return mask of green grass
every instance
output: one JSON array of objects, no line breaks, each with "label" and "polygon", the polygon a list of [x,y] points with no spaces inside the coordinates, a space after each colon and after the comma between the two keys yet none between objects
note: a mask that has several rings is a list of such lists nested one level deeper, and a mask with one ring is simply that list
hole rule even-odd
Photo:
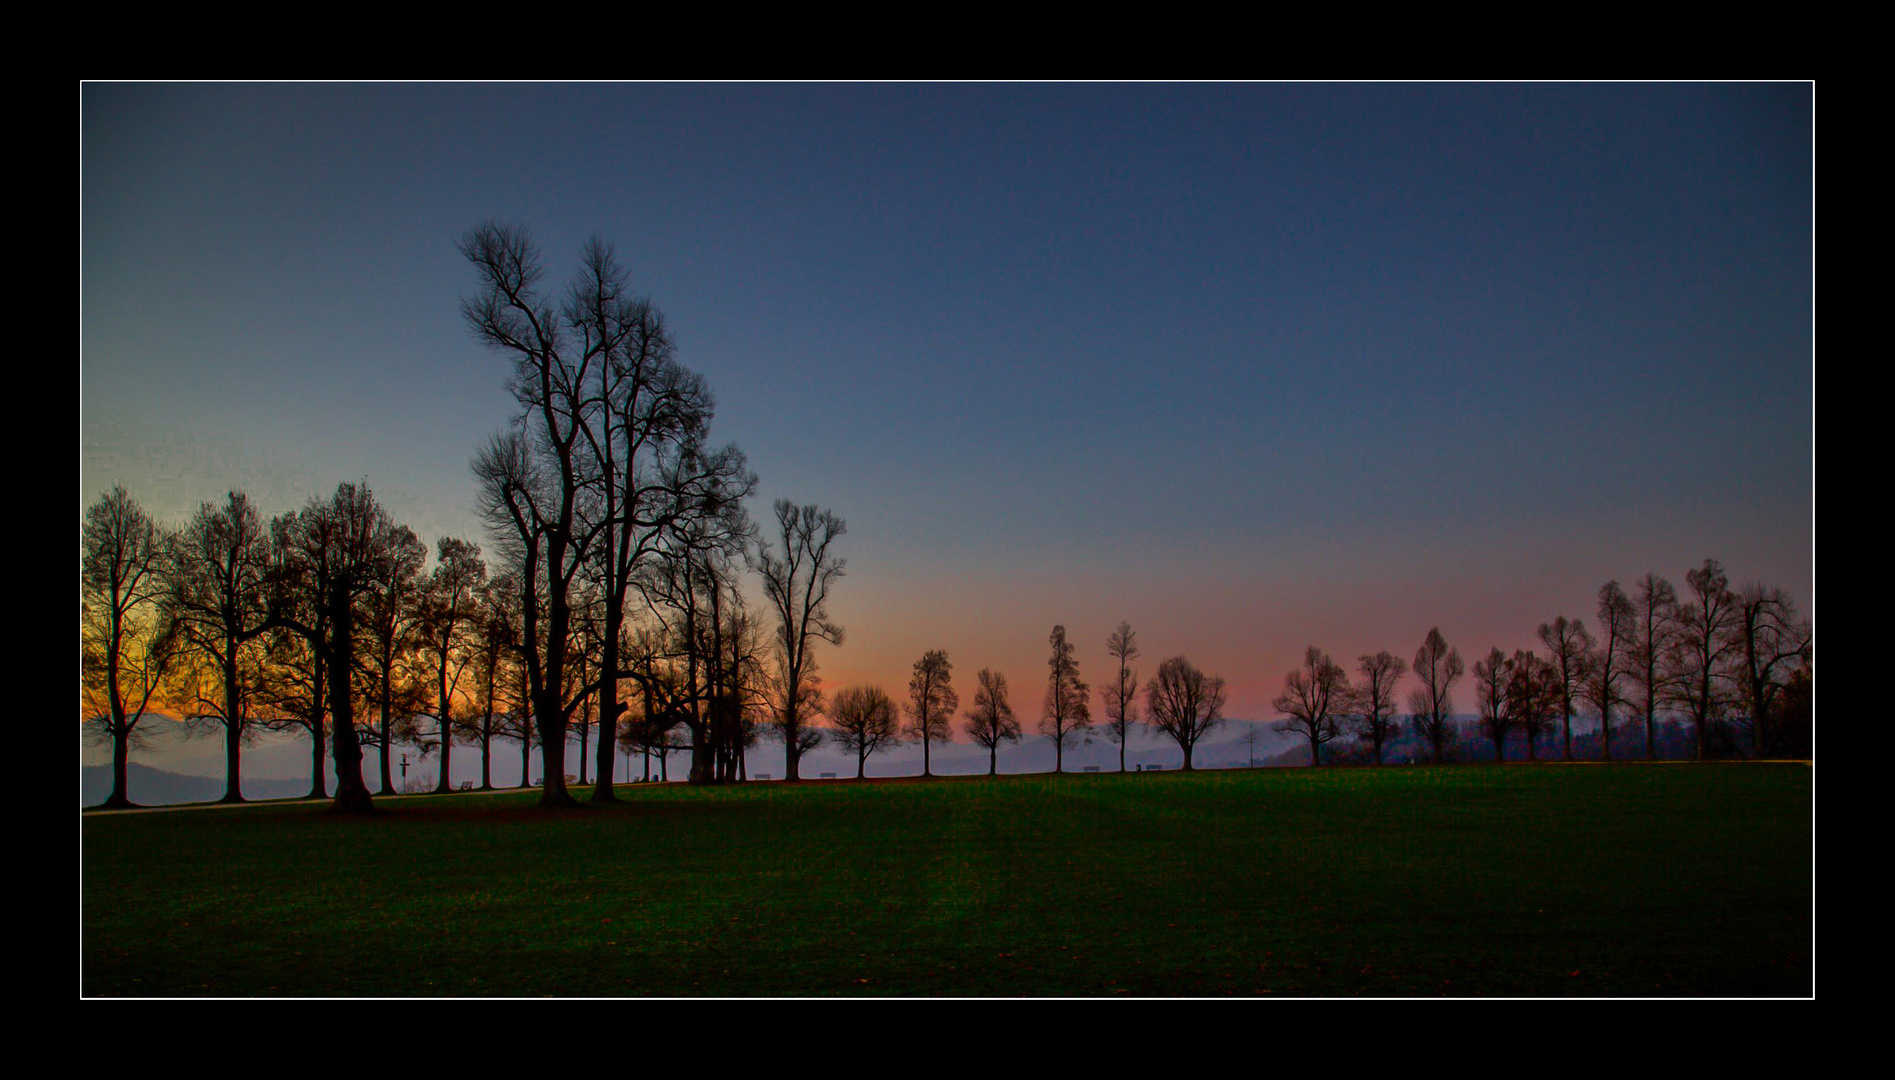
[{"label": "green grass", "polygon": [[83,818],[83,992],[87,995],[834,995],[1810,995],[1813,886],[1812,769],[1799,764],[1294,770],[974,779],[908,783],[634,787],[624,808],[543,813],[528,794],[381,800],[372,819],[345,819],[310,803]]}]

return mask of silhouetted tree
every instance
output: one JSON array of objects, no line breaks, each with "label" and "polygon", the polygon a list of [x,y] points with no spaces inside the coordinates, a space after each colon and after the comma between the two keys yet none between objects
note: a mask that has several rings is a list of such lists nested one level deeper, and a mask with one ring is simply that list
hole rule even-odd
[{"label": "silhouetted tree", "polygon": [[1813,635],[1809,621],[1798,619],[1793,601],[1784,590],[1753,583],[1738,595],[1736,609],[1736,630],[1740,644],[1738,654],[1740,689],[1750,719],[1753,756],[1764,757],[1771,751],[1768,729],[1773,708],[1798,660],[1809,661]]},{"label": "silhouetted tree", "polygon": [[924,750],[924,776],[932,776],[929,751],[931,744],[938,742],[944,744],[952,741],[951,720],[959,702],[958,696],[951,685],[952,666],[944,650],[929,650],[914,666],[909,689],[910,698],[905,706],[909,721],[903,735],[919,742]]},{"label": "silhouetted tree", "polygon": [[451,748],[456,734],[455,701],[461,680],[476,654],[469,646],[476,627],[477,594],[488,573],[478,546],[450,536],[437,541],[437,564],[427,582],[421,635],[429,661],[436,724],[435,742],[441,758],[436,792],[451,791]]},{"label": "silhouetted tree", "polygon": [[426,615],[423,574],[428,548],[404,525],[390,537],[390,553],[374,586],[363,599],[363,639],[368,654],[366,668],[376,721],[372,737],[365,737],[364,742],[378,749],[381,795],[395,794],[391,756],[396,741],[415,741],[414,717],[426,708],[426,689],[419,652],[421,624]]},{"label": "silhouetted tree", "polygon": [[1341,735],[1339,716],[1351,697],[1351,690],[1345,672],[1325,653],[1312,645],[1308,647],[1302,665],[1284,676],[1284,691],[1273,700],[1273,706],[1289,718],[1276,724],[1278,731],[1299,734],[1308,741],[1311,756],[1310,767],[1319,767],[1321,747]]},{"label": "silhouetted tree", "polygon": [[972,741],[990,751],[990,776],[997,774],[997,747],[1007,741],[1018,742],[1022,736],[1021,726],[1008,701],[1008,686],[1004,675],[984,668],[977,673],[978,686],[975,695],[973,708],[969,710],[967,731]]},{"label": "silhouetted tree", "polygon": [[867,758],[879,749],[899,744],[900,738],[898,710],[889,695],[879,687],[846,687],[836,693],[830,707],[829,714],[835,741],[858,758],[857,780],[863,777]]},{"label": "silhouetted tree", "polygon": [[1430,630],[1414,659],[1412,671],[1421,685],[1411,692],[1409,699],[1410,711],[1415,729],[1430,745],[1435,763],[1443,762],[1445,744],[1452,731],[1452,686],[1467,672],[1459,651],[1450,647],[1437,627]]},{"label": "silhouetted tree", "polygon": [[1636,584],[1634,634],[1629,653],[1628,677],[1639,693],[1632,703],[1643,716],[1647,760],[1656,760],[1657,713],[1662,704],[1672,697],[1671,670],[1666,657],[1674,649],[1678,634],[1678,600],[1674,587],[1666,580],[1648,571]]},{"label": "silhouetted tree", "polygon": [[1526,650],[1516,650],[1511,659],[1512,672],[1507,689],[1509,711],[1526,736],[1528,761],[1537,761],[1537,745],[1540,739],[1551,730],[1554,718],[1561,714],[1563,689],[1557,671],[1552,663]]},{"label": "silhouetted tree", "polygon": [[1225,704],[1225,683],[1222,677],[1206,675],[1181,655],[1162,662],[1146,689],[1146,711],[1151,725],[1176,741],[1183,755],[1183,769],[1194,770],[1193,755],[1195,746],[1206,733],[1222,722],[1222,711]]},{"label": "silhouetted tree", "polygon": [[1567,761],[1572,759],[1571,723],[1574,700],[1582,693],[1594,644],[1580,619],[1568,620],[1563,614],[1549,624],[1540,624],[1537,634],[1547,650],[1549,662],[1557,674],[1560,690],[1559,714],[1562,739],[1562,755]]},{"label": "silhouetted tree", "polygon": [[157,700],[177,651],[180,624],[163,609],[173,539],[155,524],[123,487],[116,487],[88,509],[82,535],[81,601],[82,653],[82,702],[87,730],[93,738],[112,745],[114,789],[102,805],[115,808],[132,806],[125,787],[129,751],[143,742],[142,722]]},{"label": "silhouetted tree", "polygon": [[355,645],[359,602],[381,576],[395,549],[396,526],[365,484],[342,483],[329,500],[313,500],[302,512],[280,519],[275,543],[282,554],[277,586],[312,598],[323,616],[320,622],[304,621],[297,606],[274,602],[275,618],[300,635],[323,660],[327,678],[325,697],[331,719],[331,755],[337,778],[336,810],[358,812],[372,809],[372,798],[362,778],[362,751],[354,719],[356,699],[351,683],[357,660]]},{"label": "silhouetted tree", "polygon": [[[598,530],[610,527],[610,520],[585,521],[580,512],[595,480],[587,459],[590,441],[598,438],[601,404],[596,389],[600,367],[609,364],[609,343],[599,341],[583,326],[572,326],[571,307],[563,316],[538,290],[544,271],[539,251],[522,231],[488,222],[465,235],[459,248],[480,275],[478,292],[462,302],[462,312],[475,337],[514,363],[508,386],[520,408],[513,429],[493,437],[473,460],[481,509],[520,583],[524,628],[520,643],[530,689],[531,713],[539,729],[545,782],[540,805],[550,807],[574,805],[564,780],[564,757],[570,718],[591,688],[568,676],[574,630],[573,589],[592,552]],[[582,297],[587,283],[583,275],[572,291]]]},{"label": "silhouetted tree", "polygon": [[481,749],[481,790],[492,789],[491,757],[494,741],[508,736],[507,708],[518,704],[509,697],[517,645],[514,633],[517,585],[504,574],[486,581],[476,590],[471,643],[474,702],[466,723],[467,738]]},{"label": "silhouetted tree", "polygon": [[830,548],[847,529],[843,520],[813,504],[799,508],[789,500],[778,500],[774,505],[778,528],[777,547],[759,547],[755,555],[765,592],[777,621],[776,638],[781,691],[775,723],[786,749],[785,778],[793,781],[800,778],[799,759],[807,745],[803,735],[806,705],[813,690],[813,644],[819,641],[840,646],[844,629],[829,619],[826,604],[830,588],[843,573],[845,564]]},{"label": "silhouetted tree", "polygon": [[1586,699],[1599,711],[1602,754],[1605,760],[1611,760],[1612,708],[1625,700],[1620,684],[1630,663],[1636,631],[1636,612],[1630,600],[1615,579],[1601,587],[1598,596],[1598,614],[1601,635],[1587,662]]},{"label": "silhouetted tree", "polygon": [[1051,651],[1049,659],[1049,675],[1040,730],[1053,740],[1056,752],[1056,772],[1063,772],[1063,750],[1069,739],[1091,726],[1087,684],[1080,680],[1073,646],[1069,643],[1063,626],[1056,625],[1049,636]]},{"label": "silhouetted tree", "polygon": [[[601,610],[593,680],[602,730],[612,730],[625,707],[617,695],[626,669],[618,653],[626,630],[628,597],[648,562],[669,542],[702,538],[673,531],[682,517],[727,514],[723,502],[747,497],[757,483],[736,447],[705,447],[714,404],[705,380],[676,362],[675,343],[661,312],[647,299],[637,297],[611,246],[594,236],[582,248],[582,269],[569,290],[562,316],[579,340],[579,354],[598,357],[598,362],[582,364],[593,374],[591,405],[575,447],[589,496],[580,504],[581,532],[597,555],[590,561]],[[722,684],[723,671],[712,670],[695,717],[727,726],[738,689]],[[596,752],[593,803],[614,802],[615,740],[601,738]],[[694,770],[715,769],[713,762],[730,762],[731,739],[713,748],[708,730],[695,729]]]},{"label": "silhouetted tree", "polygon": [[1349,708],[1352,712],[1357,733],[1362,740],[1372,744],[1375,763],[1382,764],[1384,745],[1400,733],[1400,724],[1396,714],[1395,688],[1408,668],[1403,660],[1384,650],[1374,654],[1360,654],[1358,669],[1362,677]]},{"label": "silhouetted tree", "polygon": [[1743,645],[1737,629],[1738,601],[1719,562],[1707,558],[1702,566],[1685,574],[1690,598],[1679,610],[1679,632],[1672,662],[1672,683],[1676,700],[1681,704],[1694,728],[1696,758],[1704,761],[1709,747],[1707,733],[1713,721],[1727,711],[1737,689],[1735,660]]},{"label": "silhouetted tree", "polygon": [[1127,745],[1131,733],[1138,721],[1138,704],[1139,680],[1137,672],[1128,665],[1140,655],[1134,632],[1127,621],[1123,621],[1108,637],[1108,652],[1118,662],[1116,680],[1104,687],[1103,694],[1107,719],[1104,729],[1105,736],[1119,746],[1120,772],[1125,771]]},{"label": "silhouetted tree", "polygon": [[1519,721],[1513,710],[1514,701],[1508,692],[1514,673],[1513,663],[1495,646],[1485,659],[1476,661],[1473,670],[1479,721],[1482,732],[1492,741],[1495,762],[1504,761],[1504,743],[1508,733]]},{"label": "silhouetted tree", "polygon": [[221,802],[242,802],[240,757],[242,746],[255,739],[252,711],[262,637],[268,629],[269,540],[262,521],[245,494],[232,491],[222,506],[204,502],[179,536],[164,606],[177,622],[185,663],[191,667],[190,692],[179,697],[182,718],[192,727],[208,724],[221,732],[225,743],[226,788]]}]

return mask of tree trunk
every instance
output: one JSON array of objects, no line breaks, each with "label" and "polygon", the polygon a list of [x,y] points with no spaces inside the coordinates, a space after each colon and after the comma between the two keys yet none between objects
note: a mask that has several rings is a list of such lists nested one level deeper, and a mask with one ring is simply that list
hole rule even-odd
[{"label": "tree trunk", "polygon": [[578,804],[568,791],[563,770],[568,732],[562,726],[556,727],[557,721],[546,717],[558,715],[550,710],[542,716],[540,732],[542,755],[543,787],[539,805],[543,807],[570,807]]},{"label": "tree trunk", "polygon": [[997,743],[990,747],[990,776],[997,776]]},{"label": "tree trunk", "polygon": [[329,676],[328,698],[333,719],[332,756],[337,774],[337,789],[333,809],[344,813],[362,813],[372,810],[372,799],[363,779],[361,765],[363,756],[353,719],[353,698],[351,692],[353,610],[348,592],[338,586],[331,594]]},{"label": "tree trunk", "polygon": [[113,788],[107,799],[100,805],[104,808],[117,809],[129,808],[133,806],[127,794],[128,750],[128,738],[122,724],[115,723],[113,733]]},{"label": "tree trunk", "polygon": [[226,651],[223,667],[225,732],[226,742],[226,792],[220,801],[227,803],[240,803],[244,801],[241,789],[240,756],[243,717],[240,691],[237,682],[234,648]]},{"label": "tree trunk", "polygon": [[241,791],[240,757],[241,747],[241,729],[238,721],[232,719],[227,709],[225,726],[226,752],[226,791],[220,801],[224,803],[241,803],[245,801]]}]

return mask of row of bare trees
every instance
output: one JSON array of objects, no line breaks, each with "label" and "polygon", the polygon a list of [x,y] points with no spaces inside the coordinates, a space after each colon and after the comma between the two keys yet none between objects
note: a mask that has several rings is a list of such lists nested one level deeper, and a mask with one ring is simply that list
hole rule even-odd
[{"label": "row of bare trees", "polygon": [[[923,776],[932,776],[931,748],[953,741],[953,722],[960,699],[952,684],[952,665],[944,650],[928,650],[914,665],[906,701],[898,705],[882,687],[853,685],[838,692],[828,713],[827,735],[857,758],[857,778],[863,777],[868,757],[877,751],[908,743],[918,744],[923,750]],[[1144,723],[1178,743],[1189,769],[1196,744],[1223,719],[1225,688],[1223,678],[1203,673],[1182,656],[1165,661],[1143,689]],[[1055,626],[1049,636],[1048,677],[1038,729],[1055,747],[1055,771],[1063,771],[1063,751],[1094,728],[1087,683],[1080,679],[1076,651],[1063,626]],[[965,714],[968,739],[989,752],[989,775],[996,773],[999,747],[1023,739],[1023,726],[1011,703],[1006,675],[984,667],[977,674],[973,705]],[[1106,720],[1099,727],[1103,736],[1120,747],[1120,769],[1125,769],[1125,744],[1141,724],[1139,675],[1129,666],[1140,654],[1130,623],[1123,623],[1111,633],[1107,645],[1118,665],[1114,682],[1104,688]]]},{"label": "row of bare trees", "polygon": [[[1537,628],[1543,651],[1491,649],[1471,667],[1479,734],[1491,743],[1494,760],[1502,760],[1511,733],[1523,735],[1529,760],[1536,760],[1541,743],[1557,734],[1560,757],[1573,759],[1573,718],[1589,713],[1597,722],[1598,754],[1610,761],[1614,736],[1631,730],[1642,736],[1643,756],[1657,758],[1661,718],[1675,718],[1692,728],[1695,757],[1807,753],[1806,736],[1813,678],[1813,629],[1783,590],[1758,584],[1734,590],[1717,560],[1686,572],[1687,592],[1682,598],[1666,579],[1648,572],[1627,592],[1614,580],[1598,590],[1596,633],[1581,619],[1562,615]],[[1370,746],[1376,763],[1405,726],[1395,707],[1395,686],[1409,671],[1418,685],[1408,694],[1406,729],[1427,746],[1432,760],[1441,762],[1455,737],[1453,688],[1471,669],[1437,629],[1431,629],[1409,665],[1386,651],[1359,657],[1357,683],[1326,653],[1312,645],[1273,703],[1286,718],[1278,726],[1307,740],[1311,765],[1321,764],[1324,745],[1351,735]]]}]

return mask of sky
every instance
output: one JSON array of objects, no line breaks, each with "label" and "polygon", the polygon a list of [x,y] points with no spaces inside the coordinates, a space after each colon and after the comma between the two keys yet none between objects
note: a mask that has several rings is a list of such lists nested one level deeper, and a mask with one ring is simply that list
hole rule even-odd
[{"label": "sky", "polygon": [[429,544],[446,534],[484,541],[468,460],[511,416],[504,361],[471,338],[458,309],[477,281],[456,240],[487,219],[526,227],[561,284],[590,234],[609,240],[717,397],[714,438],[738,444],[761,479],[754,517],[779,497],[832,509],[849,523],[832,613],[847,638],[818,656],[827,686],[874,682],[899,695],[924,650],[947,649],[965,703],[981,666],[1008,674],[1018,710],[1036,720],[1051,627],[1065,625],[1093,687],[1106,681],[1106,634],[1129,619],[1150,670],[1179,653],[1230,682],[1229,715],[1260,720],[1307,644],[1344,661],[1382,648],[1408,658],[1434,625],[1468,657],[1533,645],[1539,622],[1592,614],[1599,585],[1721,560],[1734,581],[1778,584],[1813,613],[1813,89],[1808,83],[1618,84],[181,85],[91,83],[81,87],[80,511],[119,482],[160,519],[180,524],[197,503],[242,486],[272,515],[361,477]]}]

